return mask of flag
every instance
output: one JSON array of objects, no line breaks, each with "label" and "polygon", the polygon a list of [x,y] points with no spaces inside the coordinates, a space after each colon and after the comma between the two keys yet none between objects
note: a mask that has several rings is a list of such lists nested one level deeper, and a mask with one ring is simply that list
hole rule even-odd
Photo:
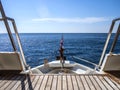
[{"label": "flag", "polygon": [[63,48],[63,44],[64,40],[63,39],[63,34],[60,42],[60,48]]}]

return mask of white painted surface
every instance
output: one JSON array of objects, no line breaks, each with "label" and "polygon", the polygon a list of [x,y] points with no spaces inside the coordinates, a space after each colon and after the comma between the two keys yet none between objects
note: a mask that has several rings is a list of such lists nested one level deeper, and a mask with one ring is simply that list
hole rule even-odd
[{"label": "white painted surface", "polygon": [[101,71],[115,71],[120,70],[120,54],[108,54],[106,55],[101,68]]},{"label": "white painted surface", "polygon": [[23,70],[22,62],[21,62],[20,58],[19,53],[15,52],[0,52],[0,70]]}]

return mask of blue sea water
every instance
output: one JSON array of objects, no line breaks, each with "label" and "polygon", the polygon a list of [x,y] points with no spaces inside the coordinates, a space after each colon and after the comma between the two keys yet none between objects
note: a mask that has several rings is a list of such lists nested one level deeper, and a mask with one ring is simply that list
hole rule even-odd
[{"label": "blue sea water", "polygon": [[[64,53],[67,58],[68,59],[72,61],[73,61],[87,65],[91,67],[91,66],[86,63],[84,63],[79,60],[72,58],[72,56],[76,56],[87,60],[94,63],[98,64],[99,62],[102,51],[107,37],[107,34],[105,33],[65,33],[64,36],[64,45],[65,51]],[[48,34],[42,33],[28,33],[26,34],[20,34],[21,41],[22,43],[23,49],[27,63],[32,67],[39,66],[37,65],[43,64],[43,60],[46,58],[50,61],[54,60],[56,56],[57,55],[59,54],[58,49],[59,51],[60,42],[62,34],[58,33],[50,34],[52,33],[46,33]],[[7,35],[8,34],[0,34],[0,52],[3,51],[13,51],[11,44]],[[118,52],[119,50],[120,52],[120,46],[119,44],[117,44],[117,48],[114,49]],[[114,34],[111,39],[112,41],[114,36]],[[120,40],[117,42],[120,43]],[[15,41],[16,43],[16,38]],[[17,47],[17,44],[16,45]],[[109,50],[109,47],[108,48]],[[108,50],[107,51],[108,53]]]}]

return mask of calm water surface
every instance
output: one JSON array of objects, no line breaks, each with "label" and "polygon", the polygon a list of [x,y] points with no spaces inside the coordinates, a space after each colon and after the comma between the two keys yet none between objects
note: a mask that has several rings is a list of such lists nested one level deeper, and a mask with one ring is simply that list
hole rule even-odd
[{"label": "calm water surface", "polygon": [[[69,60],[74,61],[80,63],[82,63],[89,66],[89,65],[80,61],[76,59],[73,59],[72,56],[77,56],[85,59],[94,63],[98,64],[100,58],[104,45],[105,41],[107,37],[107,34],[103,33],[93,33],[95,34],[89,33],[80,33],[76,34],[71,33],[73,34],[63,34],[64,36],[64,41],[65,55]],[[46,58],[50,61],[54,60],[56,55],[59,55],[58,51],[59,49],[60,42],[62,34],[39,34],[41,33],[35,34],[36,33],[32,34],[20,34],[20,36],[24,52],[27,63],[32,67],[39,66],[37,65],[43,64],[43,60]],[[9,40],[7,35],[5,34],[0,34],[0,51],[12,51],[12,47]],[[120,43],[120,40],[118,40],[117,47],[116,49],[115,47],[116,52],[120,51],[120,45],[118,43]],[[113,39],[113,38],[114,37],[110,38]]]}]

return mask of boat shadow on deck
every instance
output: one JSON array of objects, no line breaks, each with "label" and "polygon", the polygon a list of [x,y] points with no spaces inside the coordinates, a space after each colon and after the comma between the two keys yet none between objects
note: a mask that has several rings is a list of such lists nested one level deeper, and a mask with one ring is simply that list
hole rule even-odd
[{"label": "boat shadow on deck", "polygon": [[4,74],[0,74],[0,90],[17,90],[15,89],[20,90],[18,89],[23,90],[28,90],[26,89],[31,90],[35,90],[33,88],[32,81],[30,80],[32,80],[34,76],[32,76],[28,74],[21,74],[7,73],[2,73]]}]

